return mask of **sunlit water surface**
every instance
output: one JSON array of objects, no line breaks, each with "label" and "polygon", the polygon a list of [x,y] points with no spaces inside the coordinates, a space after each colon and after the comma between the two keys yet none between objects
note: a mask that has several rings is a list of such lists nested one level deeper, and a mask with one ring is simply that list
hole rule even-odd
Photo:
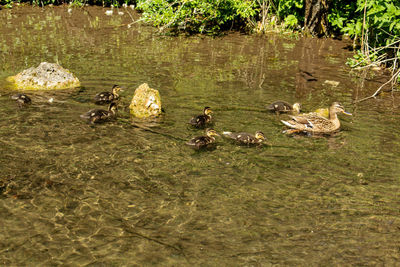
[{"label": "sunlit water surface", "polygon": [[[202,266],[337,265],[397,265],[400,260],[400,184],[400,156],[399,97],[390,93],[354,106],[353,100],[372,94],[385,78],[380,73],[368,74],[364,81],[360,72],[352,72],[344,63],[351,54],[343,41],[279,36],[270,34],[264,36],[232,34],[221,37],[171,37],[159,35],[154,28],[138,23],[127,26],[133,21],[125,9],[123,16],[106,16],[102,7],[76,8],[69,14],[66,7],[26,8],[0,10],[0,112],[2,118],[0,122],[0,264],[9,266],[36,265],[123,265]],[[327,106],[334,101],[340,101],[354,116],[342,117],[342,131],[334,136],[321,138],[284,136],[280,120],[287,117],[265,112],[266,104],[279,99],[301,102],[305,111]],[[52,92],[28,92],[33,104],[20,110],[10,97],[5,78],[43,61],[57,62],[77,75],[82,83],[82,88]],[[201,112],[204,106],[213,107],[216,131],[263,131],[271,144],[258,148],[239,147],[219,137],[216,150],[197,152],[186,146],[184,141],[203,133],[186,125],[190,117]],[[165,114],[158,120],[150,122],[132,121],[126,108],[136,87],[145,82],[161,92]],[[110,89],[114,83],[124,87],[118,120],[93,126],[80,119],[79,115],[94,107],[91,99],[98,92]],[[340,82],[336,87],[326,80]],[[135,20],[140,17],[129,10]]]}]

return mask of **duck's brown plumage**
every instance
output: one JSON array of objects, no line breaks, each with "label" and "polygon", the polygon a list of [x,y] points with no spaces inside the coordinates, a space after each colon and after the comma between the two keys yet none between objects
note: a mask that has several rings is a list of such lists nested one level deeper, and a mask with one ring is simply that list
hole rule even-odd
[{"label": "duck's brown plumage", "polygon": [[196,149],[204,148],[208,147],[214,143],[215,141],[215,137],[213,136],[219,136],[219,134],[214,130],[209,128],[205,130],[206,135],[204,136],[198,136],[193,138],[186,143],[188,145]]},{"label": "duck's brown plumage", "polygon": [[115,117],[117,110],[117,104],[113,101],[110,105],[108,110],[98,109],[94,109],[90,110],[84,114],[80,115],[81,118],[86,119],[91,123],[95,123],[104,122],[109,120]]},{"label": "duck's brown plumage", "polygon": [[19,94],[12,95],[11,98],[16,101],[19,107],[22,107],[31,104],[31,98],[27,95],[23,93],[17,93]]},{"label": "duck's brown plumage", "polygon": [[297,114],[300,112],[301,105],[299,103],[295,103],[292,105],[287,102],[283,101],[276,101],[271,104],[267,106],[267,108],[269,111],[273,111],[278,113],[285,112],[293,112]]},{"label": "duck's brown plumage", "polygon": [[343,113],[348,115],[352,115],[345,111],[344,107],[338,102],[334,102],[329,109],[329,119],[322,117],[318,114],[314,113],[303,114],[295,116],[290,116],[291,120],[285,121],[280,121],[287,126],[298,131],[305,132],[314,133],[318,134],[331,133],[337,131],[340,127],[340,122],[337,116],[338,113]]},{"label": "duck's brown plumage", "polygon": [[192,117],[188,123],[197,128],[203,128],[211,124],[211,121],[212,117],[211,118],[212,111],[210,107],[205,107],[203,111],[203,114],[196,116]]},{"label": "duck's brown plumage", "polygon": [[102,92],[95,95],[94,100],[95,104],[101,105],[106,104],[110,104],[110,103],[119,99],[119,95],[118,93],[121,89],[121,87],[117,85],[114,85],[111,92]]},{"label": "duck's brown plumage", "polygon": [[249,134],[251,133],[241,132],[237,133],[231,132],[223,132],[224,136],[236,141],[238,144],[249,145],[260,144],[265,140],[265,136],[264,135],[261,131],[258,131],[254,134],[256,135]]}]

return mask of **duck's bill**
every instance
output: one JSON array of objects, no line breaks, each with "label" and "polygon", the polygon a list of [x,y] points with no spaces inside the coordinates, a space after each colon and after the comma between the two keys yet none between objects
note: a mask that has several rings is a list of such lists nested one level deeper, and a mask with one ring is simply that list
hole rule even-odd
[{"label": "duck's bill", "polygon": [[345,111],[343,111],[343,112],[344,114],[352,116],[351,115],[353,114]]}]

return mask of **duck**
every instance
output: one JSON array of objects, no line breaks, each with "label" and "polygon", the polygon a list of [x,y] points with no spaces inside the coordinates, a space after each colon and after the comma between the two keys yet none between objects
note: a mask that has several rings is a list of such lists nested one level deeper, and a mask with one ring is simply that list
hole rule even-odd
[{"label": "duck", "polygon": [[233,132],[225,131],[224,130],[223,135],[231,139],[236,141],[238,144],[247,145],[254,145],[261,144],[265,139],[266,141],[265,135],[260,131],[256,131],[254,135],[244,132],[235,133]]},{"label": "duck", "polygon": [[95,95],[94,100],[95,104],[101,105],[108,104],[116,100],[118,100],[119,96],[118,92],[123,89],[118,85],[114,85],[111,90],[111,92],[101,92]]},{"label": "duck", "polygon": [[205,136],[198,136],[193,138],[186,143],[188,145],[196,149],[206,148],[211,146],[211,145],[215,143],[215,139],[216,140],[214,136],[220,136],[215,130],[211,128],[207,128],[205,131]]},{"label": "duck", "polygon": [[267,106],[267,108],[269,111],[273,111],[277,113],[277,114],[282,113],[291,112],[294,114],[299,114],[301,109],[301,104],[299,103],[295,103],[292,105],[287,102],[283,101],[276,101],[271,104]]},{"label": "duck", "polygon": [[213,113],[210,107],[206,106],[205,108],[204,106],[203,114],[192,117],[188,123],[197,128],[203,128],[210,124],[211,124],[211,118],[212,120],[211,114]]},{"label": "duck", "polygon": [[14,95],[13,96],[12,94],[11,99],[16,100],[17,103],[20,108],[27,105],[31,104],[31,98],[27,95],[23,93],[19,93]]},{"label": "duck", "polygon": [[285,121],[281,120],[282,123],[292,129],[285,132],[290,133],[303,132],[315,134],[327,134],[332,133],[340,129],[340,122],[337,116],[338,113],[342,113],[348,115],[353,115],[350,113],[345,111],[344,107],[338,102],[333,102],[329,109],[329,119],[321,116],[315,113],[302,114],[295,116],[290,116],[291,120]]},{"label": "duck", "polygon": [[81,118],[89,120],[89,122],[93,124],[95,123],[104,122],[109,120],[115,117],[118,109],[117,107],[117,103],[116,102],[112,102],[109,106],[108,110],[98,109],[94,109],[90,110],[84,114],[80,115]]}]

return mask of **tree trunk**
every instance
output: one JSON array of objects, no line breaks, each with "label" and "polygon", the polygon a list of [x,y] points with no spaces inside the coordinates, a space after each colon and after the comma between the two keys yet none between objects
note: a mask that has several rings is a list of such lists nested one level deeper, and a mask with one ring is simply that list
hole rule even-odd
[{"label": "tree trunk", "polygon": [[328,35],[328,18],[327,20],[329,4],[333,0],[305,0],[305,28],[310,34],[319,36],[319,37]]}]

